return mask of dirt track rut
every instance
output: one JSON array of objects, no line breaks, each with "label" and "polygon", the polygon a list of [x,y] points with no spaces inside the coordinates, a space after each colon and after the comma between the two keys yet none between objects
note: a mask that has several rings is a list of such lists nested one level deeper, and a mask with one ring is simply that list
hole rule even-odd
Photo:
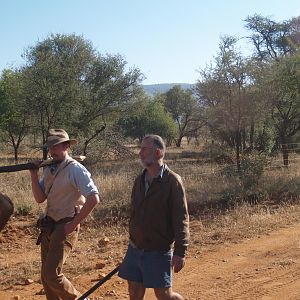
[{"label": "dirt track rut", "polygon": [[[269,234],[235,243],[201,247],[194,253],[190,252],[185,267],[174,279],[174,289],[190,300],[243,299],[260,299],[264,300],[275,299],[300,299],[300,224],[296,224],[274,231]],[[126,295],[126,284],[115,275],[102,289],[94,293],[92,299],[128,299]],[[35,283],[31,285],[16,286],[0,292],[0,300],[12,300],[15,294],[25,300],[44,299],[44,296],[36,295],[41,289],[41,284]],[[76,284],[84,288],[91,286],[92,275],[76,276]],[[155,299],[152,291],[147,291],[146,300]],[[9,258],[9,253],[1,253],[2,257]],[[103,290],[114,292],[104,294]],[[0,264],[6,263],[0,259]]]}]

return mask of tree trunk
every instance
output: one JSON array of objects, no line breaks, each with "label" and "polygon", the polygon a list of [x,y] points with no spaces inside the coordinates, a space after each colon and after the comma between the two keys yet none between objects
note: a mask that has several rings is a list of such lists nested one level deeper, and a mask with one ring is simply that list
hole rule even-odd
[{"label": "tree trunk", "polygon": [[18,163],[18,147],[14,146],[14,155],[15,163]]},{"label": "tree trunk", "polygon": [[251,122],[250,133],[250,137],[249,141],[250,145],[250,150],[252,151],[254,148],[254,130],[255,128],[254,121]]},{"label": "tree trunk", "polygon": [[105,131],[106,125],[107,124],[103,125],[100,129],[96,130],[94,134],[89,138],[86,140],[85,140],[84,144],[83,155],[86,156],[87,156],[87,150],[89,145],[91,141],[97,137],[104,129]]},{"label": "tree trunk", "polygon": [[180,137],[176,140],[175,141],[176,147],[179,147],[177,148],[181,147],[181,144],[183,136],[178,136]]},{"label": "tree trunk", "polygon": [[47,141],[47,133],[49,129],[47,131],[43,130],[43,127],[42,130],[42,134],[43,148],[42,147],[43,154],[43,160],[46,160],[48,156],[48,153],[49,149],[45,146]]},{"label": "tree trunk", "polygon": [[48,156],[48,151],[47,147],[43,147],[43,160],[46,160]]},{"label": "tree trunk", "polygon": [[240,154],[240,147],[241,143],[240,132],[238,131],[236,131],[236,162],[237,170],[239,173],[241,169]]},{"label": "tree trunk", "polygon": [[282,151],[283,159],[283,163],[285,167],[288,167],[289,163],[289,158],[288,145],[286,144],[282,144]]},{"label": "tree trunk", "polygon": [[244,127],[242,130],[242,145],[241,149],[243,153],[244,153],[244,152],[246,149],[246,131]]}]

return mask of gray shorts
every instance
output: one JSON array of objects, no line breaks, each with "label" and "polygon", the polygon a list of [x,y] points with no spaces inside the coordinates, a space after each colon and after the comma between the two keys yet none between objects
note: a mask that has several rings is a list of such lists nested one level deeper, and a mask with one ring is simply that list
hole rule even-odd
[{"label": "gray shorts", "polygon": [[147,251],[136,248],[129,244],[126,254],[120,267],[118,276],[129,281],[142,283],[145,288],[168,288],[172,286],[172,265],[171,263],[173,254],[173,250],[165,251]]}]

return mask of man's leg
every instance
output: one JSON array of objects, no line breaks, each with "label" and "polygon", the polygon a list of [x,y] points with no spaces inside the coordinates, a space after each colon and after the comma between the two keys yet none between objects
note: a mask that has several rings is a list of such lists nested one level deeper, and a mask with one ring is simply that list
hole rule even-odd
[{"label": "man's leg", "polygon": [[145,288],[143,284],[143,278],[142,273],[140,268],[141,264],[141,260],[144,252],[136,248],[131,245],[129,245],[125,256],[119,270],[119,277],[128,281],[128,289],[130,300],[144,300]]},{"label": "man's leg", "polygon": [[145,293],[145,289],[142,283],[130,281],[128,281],[128,288],[130,299],[131,300],[143,300],[144,298]]},{"label": "man's leg", "polygon": [[45,295],[47,300],[59,300],[59,297],[56,295],[54,293],[48,285],[47,282],[46,278],[44,278],[44,274],[46,274],[45,266],[48,254],[50,241],[51,236],[49,232],[45,232],[42,236],[41,245],[41,265],[42,263],[41,272],[41,281],[44,289]]},{"label": "man's leg", "polygon": [[[71,250],[72,250],[76,243],[78,235],[77,231],[72,232],[70,235],[66,236],[64,232],[64,224],[58,224],[55,228],[50,237],[49,246],[47,256],[43,264],[42,269],[42,278],[43,284],[45,288],[47,299],[55,299],[58,297],[58,299],[73,300],[80,296],[80,293],[75,289],[70,281],[66,278],[62,272],[62,268],[65,261]],[[56,298],[51,298],[54,294]],[[48,297],[47,293],[49,293],[50,298]]]},{"label": "man's leg", "polygon": [[169,288],[154,288],[155,296],[156,294],[157,299],[162,300],[184,300],[184,299],[180,294],[173,292],[171,287]]},{"label": "man's leg", "polygon": [[181,300],[185,299],[179,294],[172,291],[172,258],[173,254],[171,250],[168,251],[155,251],[145,252],[143,258],[142,264],[143,268],[143,275],[144,281],[143,283],[145,287],[153,288],[157,299],[162,300]]}]

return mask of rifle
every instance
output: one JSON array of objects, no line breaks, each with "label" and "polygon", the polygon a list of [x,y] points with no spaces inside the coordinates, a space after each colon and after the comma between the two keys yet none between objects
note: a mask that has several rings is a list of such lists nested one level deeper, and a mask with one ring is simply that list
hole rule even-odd
[{"label": "rifle", "polygon": [[119,271],[120,266],[118,266],[114,269],[108,274],[103,278],[100,280],[92,287],[86,292],[77,299],[79,300],[84,300],[99,287],[108,280],[116,273]]},{"label": "rifle", "polygon": [[[60,161],[52,159],[48,159],[46,160],[42,160],[37,163],[33,162],[24,163],[15,165],[1,166],[0,167],[0,173],[15,172],[25,170],[29,170],[38,169],[42,167],[45,167],[54,165],[60,162]],[[85,156],[75,156],[71,158],[73,158],[78,161],[82,163],[85,158]]]}]

